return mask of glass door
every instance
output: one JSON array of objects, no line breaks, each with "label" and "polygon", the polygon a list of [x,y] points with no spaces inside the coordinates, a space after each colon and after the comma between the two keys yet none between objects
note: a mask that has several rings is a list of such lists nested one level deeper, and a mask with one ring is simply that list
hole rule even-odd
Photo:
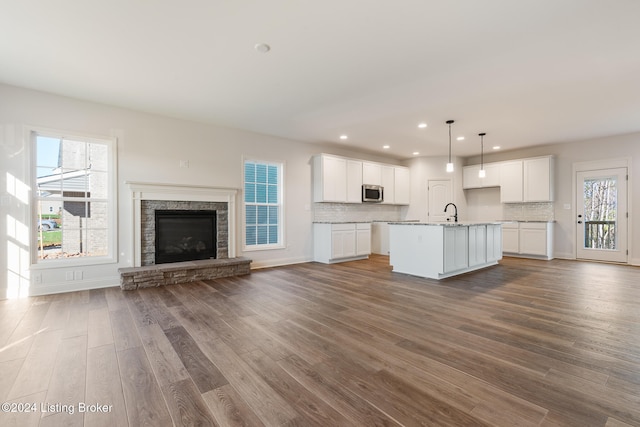
[{"label": "glass door", "polygon": [[618,168],[577,172],[576,180],[577,186],[576,192],[577,196],[577,258],[581,259],[627,263],[627,168]]}]

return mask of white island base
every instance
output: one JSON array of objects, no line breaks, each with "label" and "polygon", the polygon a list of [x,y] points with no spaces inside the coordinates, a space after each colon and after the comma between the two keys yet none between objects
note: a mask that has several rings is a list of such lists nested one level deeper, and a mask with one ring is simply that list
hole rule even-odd
[{"label": "white island base", "polygon": [[410,222],[408,223],[390,223],[389,227],[390,263],[393,267],[393,271],[433,279],[441,279],[495,265],[502,257],[502,232],[500,223],[422,223]]}]

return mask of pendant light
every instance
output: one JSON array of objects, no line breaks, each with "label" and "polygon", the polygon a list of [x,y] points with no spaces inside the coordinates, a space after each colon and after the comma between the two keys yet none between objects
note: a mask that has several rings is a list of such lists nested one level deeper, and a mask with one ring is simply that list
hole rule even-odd
[{"label": "pendant light", "polygon": [[449,128],[449,153],[448,162],[446,166],[446,171],[449,172],[453,172],[454,170],[454,166],[452,162],[451,155],[451,126],[454,122],[454,120],[449,120],[445,122],[448,124]]},{"label": "pendant light", "polygon": [[486,174],[484,167],[483,155],[484,147],[483,139],[486,134],[487,133],[480,133],[477,135],[481,136],[481,166],[479,172],[479,178],[485,178]]}]

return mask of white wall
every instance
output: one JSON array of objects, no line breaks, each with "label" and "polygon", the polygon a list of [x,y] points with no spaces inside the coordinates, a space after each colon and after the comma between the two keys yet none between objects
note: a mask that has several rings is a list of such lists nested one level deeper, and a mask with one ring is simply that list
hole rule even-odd
[{"label": "white wall", "polygon": [[[465,220],[469,219],[466,202],[462,188],[462,159],[455,157],[451,158],[454,165],[454,173],[446,173],[447,157],[418,157],[405,162],[410,169],[411,177],[411,204],[406,215],[407,219],[426,221],[428,220],[428,212],[430,208],[428,205],[428,182],[431,180],[442,180],[451,179],[453,192],[453,201],[457,206],[460,220]],[[431,207],[437,210],[444,210],[444,206]]]},{"label": "white wall", "polygon": [[[22,293],[39,294],[117,285],[119,280],[117,268],[132,266],[131,196],[124,181],[242,188],[242,156],[268,160],[283,161],[285,165],[285,199],[286,249],[238,253],[253,259],[252,267],[271,266],[312,260],[312,234],[311,155],[323,152],[375,161],[394,162],[376,156],[353,152],[335,147],[314,145],[243,131],[147,114],[0,84],[0,172],[0,209],[0,271],[8,273],[0,275],[0,299],[6,296],[8,282],[21,287]],[[113,264],[38,270],[36,282],[29,260],[30,231],[29,178],[30,148],[23,133],[28,125],[99,136],[115,136],[118,140],[118,264]],[[66,272],[82,270],[82,280],[66,281]],[[189,168],[180,168],[180,160],[189,161]],[[241,224],[242,214],[239,208],[237,224]],[[239,240],[236,247],[243,248]]]},{"label": "white wall", "polygon": [[[576,255],[576,226],[573,167],[575,163],[607,160],[608,159],[630,159],[629,196],[630,219],[629,262],[635,265],[640,265],[640,133],[635,133],[568,143],[544,145],[521,150],[517,150],[485,155],[485,162],[489,162],[548,155],[555,155],[555,188],[554,217],[557,222],[554,228],[554,251],[556,257],[573,259]],[[466,190],[470,212],[477,212],[479,207],[484,204],[495,207],[496,201],[494,196],[482,190]],[[479,164],[479,157],[465,159],[465,165]],[[571,209],[564,209],[567,204]]]}]

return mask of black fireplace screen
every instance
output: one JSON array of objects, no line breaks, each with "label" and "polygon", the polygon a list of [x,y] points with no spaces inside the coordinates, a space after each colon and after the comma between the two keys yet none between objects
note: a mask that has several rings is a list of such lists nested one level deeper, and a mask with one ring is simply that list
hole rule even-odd
[{"label": "black fireplace screen", "polygon": [[216,211],[212,210],[155,210],[155,264],[216,258]]}]

